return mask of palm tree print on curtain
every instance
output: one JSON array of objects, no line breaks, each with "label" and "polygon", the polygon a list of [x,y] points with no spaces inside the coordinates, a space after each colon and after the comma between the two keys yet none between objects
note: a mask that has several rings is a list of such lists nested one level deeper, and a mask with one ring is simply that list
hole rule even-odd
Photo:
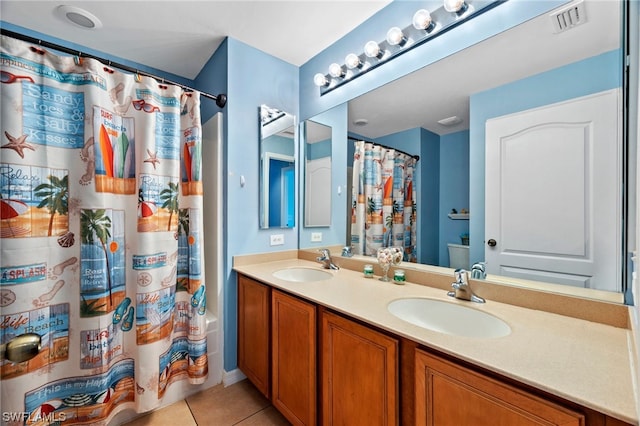
[{"label": "palm tree print on curtain", "polygon": [[162,208],[163,208],[169,211],[169,217],[167,221],[167,226],[166,230],[171,232],[172,226],[172,221],[174,214],[178,212],[178,187],[177,183],[168,182],[167,187],[161,191],[160,195],[160,199],[162,202]]},{"label": "palm tree print on curtain", "polygon": [[353,182],[351,228],[351,244],[355,253],[372,256],[376,255],[377,249],[382,247],[397,246],[404,247],[404,261],[417,262],[416,237],[416,197],[414,181],[414,173],[417,160],[409,155],[363,141],[356,141],[353,166]]},{"label": "palm tree print on curtain", "polygon": [[165,396],[172,398],[185,387],[172,385],[177,382],[203,383],[207,378],[206,302],[202,236],[202,147],[199,93],[121,72],[93,59],[60,55],[2,35],[0,71],[7,77],[2,84],[0,134],[0,238],[0,288],[4,297],[0,321],[13,327],[0,328],[0,344],[29,330],[41,330],[44,351],[32,362],[19,365],[0,360],[0,404],[5,412],[47,414],[52,421],[65,419],[63,424],[107,424],[124,408],[144,412],[165,405]]},{"label": "palm tree print on curtain", "polygon": [[189,284],[189,247],[193,238],[190,234],[189,209],[179,209],[178,218],[178,227],[176,235],[178,242],[177,280],[177,291],[188,291],[190,287]]},{"label": "palm tree print on curtain", "polygon": [[12,154],[3,152],[3,161],[0,167],[0,216],[1,220],[0,237],[5,238],[20,238],[62,236],[69,232],[68,204],[69,198],[69,183],[68,170],[5,162]]},{"label": "palm tree print on curtain", "polygon": [[82,312],[87,316],[99,315],[114,310],[115,306],[124,299],[125,289],[125,284],[124,280],[117,281],[117,277],[124,277],[116,272],[123,270],[125,260],[123,238],[122,234],[117,238],[112,238],[112,216],[115,217],[122,230],[123,212],[116,212],[103,209],[97,210],[82,210],[80,227],[82,244],[81,253],[81,284]]},{"label": "palm tree print on curtain", "polygon": [[52,236],[54,229],[54,219],[56,215],[65,216],[68,214],[68,175],[66,175],[61,179],[55,176],[51,175],[48,178],[50,182],[38,185],[35,189],[35,193],[36,197],[41,198],[41,202],[38,204],[38,208],[46,207],[50,213],[50,217],[47,236]]}]

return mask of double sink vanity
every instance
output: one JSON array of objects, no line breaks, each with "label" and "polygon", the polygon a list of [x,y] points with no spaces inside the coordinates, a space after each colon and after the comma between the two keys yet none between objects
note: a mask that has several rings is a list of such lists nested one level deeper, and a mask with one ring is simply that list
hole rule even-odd
[{"label": "double sink vanity", "polygon": [[604,302],[544,294],[549,310],[537,305],[535,291],[497,289],[473,280],[474,289],[487,303],[466,302],[446,295],[454,279],[449,270],[409,270],[404,286],[378,280],[364,277],[362,270],[367,258],[335,258],[338,270],[323,269],[308,250],[234,257],[234,268],[238,275],[238,364],[240,369],[292,424],[462,424],[485,425],[506,424],[621,425],[638,423],[632,379],[632,341],[628,323],[628,307]]},{"label": "double sink vanity", "polygon": [[[460,304],[456,304],[434,299],[412,297],[393,300],[387,307],[388,311],[395,316],[407,322],[430,330],[453,335],[478,338],[502,337],[510,334],[511,329],[504,321],[488,313]],[[292,282],[306,283],[333,279],[334,273],[321,269],[316,266],[295,266],[290,268],[280,269],[271,274],[277,279]]]}]

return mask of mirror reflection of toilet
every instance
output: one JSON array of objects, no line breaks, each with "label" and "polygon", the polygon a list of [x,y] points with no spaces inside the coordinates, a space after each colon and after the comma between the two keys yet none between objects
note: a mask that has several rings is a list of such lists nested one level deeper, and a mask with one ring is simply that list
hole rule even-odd
[{"label": "mirror reflection of toilet", "polygon": [[470,267],[469,262],[469,246],[460,244],[448,243],[449,261],[449,267],[455,269],[463,268],[464,269],[469,270]]}]

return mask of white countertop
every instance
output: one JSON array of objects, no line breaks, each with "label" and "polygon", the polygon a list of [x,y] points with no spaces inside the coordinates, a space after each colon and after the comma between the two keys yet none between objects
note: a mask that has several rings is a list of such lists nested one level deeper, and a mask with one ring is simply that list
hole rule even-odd
[{"label": "white countertop", "polygon": [[[300,283],[281,280],[272,276],[276,270],[294,267],[320,268],[319,263],[298,259],[234,266],[236,271],[301,297],[443,352],[560,397],[632,424],[638,423],[632,379],[630,330],[501,303],[489,300],[484,304],[461,301],[449,297],[440,289],[409,283],[402,285],[379,281],[377,276],[367,280],[361,273],[346,269],[331,271],[333,278],[322,281]],[[428,330],[403,321],[388,312],[387,305],[393,300],[408,297],[424,297],[462,304],[498,316],[511,327],[511,335],[499,338],[472,338],[449,335]]]}]

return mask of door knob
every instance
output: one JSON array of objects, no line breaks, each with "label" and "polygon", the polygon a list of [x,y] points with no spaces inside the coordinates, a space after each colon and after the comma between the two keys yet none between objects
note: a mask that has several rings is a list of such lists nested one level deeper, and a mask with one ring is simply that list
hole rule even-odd
[{"label": "door knob", "polygon": [[489,239],[487,242],[488,246],[493,247],[494,247],[498,244],[497,243],[495,239]]}]

